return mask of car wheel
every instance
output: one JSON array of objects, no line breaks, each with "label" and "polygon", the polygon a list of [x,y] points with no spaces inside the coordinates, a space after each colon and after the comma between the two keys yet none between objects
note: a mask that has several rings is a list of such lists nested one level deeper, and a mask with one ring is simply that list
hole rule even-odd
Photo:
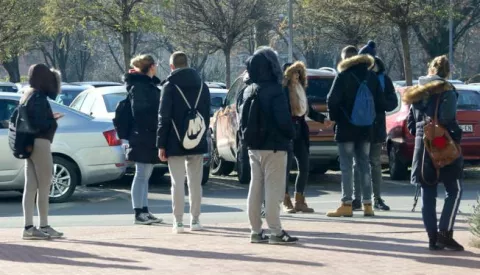
[{"label": "car wheel", "polygon": [[74,192],[78,183],[79,179],[79,175],[75,165],[70,161],[58,156],[53,156],[53,172],[52,183],[50,189],[50,195],[49,193],[50,202],[55,203],[59,203],[66,202],[71,196]]},{"label": "car wheel", "polygon": [[392,147],[389,151],[389,160],[390,178],[393,180],[404,180],[408,179],[408,166],[405,164],[396,156],[395,151]]},{"label": "car wheel", "polygon": [[312,168],[314,169],[311,169],[311,172],[312,174],[321,175],[325,174],[329,169],[328,168],[326,165],[318,165]]},{"label": "car wheel", "polygon": [[240,147],[236,150],[238,150],[237,155],[237,173],[238,181],[242,184],[248,184],[250,183],[251,175],[251,169],[249,161],[248,150],[246,147],[240,145]]},{"label": "car wheel", "polygon": [[212,153],[211,163],[210,168],[210,172],[212,175],[221,176],[226,176],[230,174],[234,169],[235,164],[231,162],[226,161],[221,158],[220,157],[217,148],[215,144],[213,144]]},{"label": "car wheel", "polygon": [[210,170],[209,167],[204,167],[203,170],[203,175],[201,184],[202,186],[207,184],[207,183],[209,179],[210,173],[209,175]]}]

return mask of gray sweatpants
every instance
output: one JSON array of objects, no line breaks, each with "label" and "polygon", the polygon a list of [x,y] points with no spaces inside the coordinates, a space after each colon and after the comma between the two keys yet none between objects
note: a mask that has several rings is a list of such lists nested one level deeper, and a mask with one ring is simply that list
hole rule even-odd
[{"label": "gray sweatpants", "polygon": [[183,222],[184,209],[185,205],[185,176],[186,174],[189,191],[190,211],[192,221],[199,221],[199,218],[201,210],[202,188],[201,183],[203,175],[203,155],[189,155],[191,156],[172,157],[168,157],[168,164],[171,177],[172,186],[171,189],[173,214],[176,222],[178,223]]},{"label": "gray sweatpants", "polygon": [[39,226],[48,226],[49,194],[51,184],[53,168],[53,163],[51,151],[51,144],[49,140],[45,139],[35,139],[32,155],[25,162],[25,186],[23,196],[23,202],[24,220],[25,226],[29,226],[33,225],[33,218],[35,207],[35,197],[37,194],[37,208],[39,216]]},{"label": "gray sweatpants", "polygon": [[273,151],[249,150],[249,156],[251,168],[251,179],[248,197],[248,214],[252,233],[259,234],[262,230],[261,207],[265,193],[265,214],[267,223],[272,235],[282,235],[282,228],[280,218],[280,204],[284,198],[286,182],[287,156],[287,152],[283,151]]}]

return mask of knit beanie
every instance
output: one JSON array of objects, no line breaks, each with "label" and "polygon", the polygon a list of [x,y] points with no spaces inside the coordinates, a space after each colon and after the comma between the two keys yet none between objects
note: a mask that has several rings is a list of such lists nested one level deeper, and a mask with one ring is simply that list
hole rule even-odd
[{"label": "knit beanie", "polygon": [[360,49],[359,54],[366,54],[370,55],[374,57],[376,56],[376,43],[374,41],[370,40],[371,41],[368,41],[367,45],[366,45]]}]

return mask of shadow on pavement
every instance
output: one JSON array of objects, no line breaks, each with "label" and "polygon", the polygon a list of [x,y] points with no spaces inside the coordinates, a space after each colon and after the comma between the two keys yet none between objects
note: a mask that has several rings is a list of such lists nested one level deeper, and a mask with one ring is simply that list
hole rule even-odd
[{"label": "shadow on pavement", "polygon": [[[121,263],[138,263],[138,261],[130,260],[131,259],[102,257],[103,256],[88,253],[70,250],[45,247],[37,247],[33,246],[4,243],[0,243],[0,260],[13,262],[26,263],[38,263],[49,264],[84,267],[103,268],[112,268],[130,270],[148,270],[151,269],[143,266],[132,266],[120,264]],[[107,262],[116,262],[114,263],[97,263],[85,261],[87,259],[93,259],[97,261],[99,260]],[[74,259],[82,259],[83,261],[77,261]]]},{"label": "shadow on pavement", "polygon": [[268,258],[255,255],[240,254],[236,253],[227,253],[211,251],[192,250],[182,249],[176,249],[157,247],[151,247],[130,245],[106,242],[96,241],[68,240],[66,242],[88,245],[105,246],[109,247],[133,249],[139,251],[148,253],[182,257],[203,259],[226,260],[231,260],[249,262],[258,262],[263,263],[267,262],[271,263],[273,262],[285,264],[307,266],[313,266],[320,267],[324,265],[316,262],[291,260]]}]

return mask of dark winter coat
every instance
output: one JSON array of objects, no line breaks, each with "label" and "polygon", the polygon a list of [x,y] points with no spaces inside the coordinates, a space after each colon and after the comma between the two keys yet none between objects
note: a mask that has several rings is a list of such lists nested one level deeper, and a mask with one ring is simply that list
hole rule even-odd
[{"label": "dark winter coat", "polygon": [[374,64],[374,58],[368,55],[357,55],[341,62],[338,67],[338,74],[327,97],[327,102],[330,119],[336,122],[335,127],[335,140],[338,142],[360,142],[365,141],[370,143],[373,139],[373,127],[369,126],[359,127],[350,123],[348,116],[352,113],[357,91],[360,85],[359,81],[367,79],[367,85],[372,93],[374,100],[376,113],[381,113],[386,111],[385,105],[385,98],[380,84],[376,75],[370,70]]},{"label": "dark winter coat", "polygon": [[383,73],[385,80],[385,88],[383,92],[385,99],[385,107],[383,112],[377,112],[376,117],[374,124],[373,135],[372,143],[382,143],[386,141],[387,134],[386,131],[386,112],[390,112],[394,110],[398,107],[398,102],[399,100],[396,94],[395,89],[393,83],[391,79],[385,72],[385,68],[382,61],[378,58],[374,58],[378,68],[376,75],[378,76]]},{"label": "dark winter coat", "polygon": [[163,87],[158,114],[157,147],[165,149],[167,156],[175,156],[198,155],[204,154],[208,152],[208,148],[207,137],[208,131],[206,131],[200,143],[196,148],[189,150],[184,149],[172,125],[172,119],[182,138],[185,134],[186,128],[185,122],[185,118],[189,109],[186,103],[180,93],[175,86],[176,85],[181,89],[193,109],[202,86],[202,90],[197,108],[204,120],[206,129],[208,129],[210,122],[210,94],[208,86],[201,80],[200,76],[196,70],[192,68],[183,68],[173,71],[171,74],[163,83]]},{"label": "dark winter coat", "polygon": [[[454,87],[446,81],[438,77],[432,77],[420,78],[419,82],[424,85],[418,85],[407,89],[404,94],[403,99],[407,104],[411,104],[408,119],[408,128],[411,134],[415,136],[415,143],[414,154],[412,164],[411,180],[412,184],[433,184],[437,182],[437,174],[429,155],[425,150],[423,140],[424,131],[423,128],[425,124],[424,120],[427,116],[433,118],[438,97],[440,97],[440,103],[438,113],[439,124],[446,128],[455,142],[460,144],[462,136],[462,131],[456,119],[456,108],[458,95]],[[440,169],[440,181],[447,181],[451,182],[463,178],[463,157],[461,157],[452,164]]]},{"label": "dark winter coat", "polygon": [[35,135],[35,139],[36,138],[46,139],[53,143],[53,139],[58,126],[57,121],[55,120],[51,106],[47,98],[55,99],[56,95],[46,93],[42,91],[37,91],[32,89],[28,89],[25,93],[21,101],[28,100],[27,107],[27,114],[32,128],[38,131]]},{"label": "dark winter coat", "polygon": [[160,92],[157,86],[161,81],[156,77],[151,78],[147,75],[135,72],[129,72],[124,78],[132,108],[133,120],[134,118],[132,131],[128,140],[130,145],[127,149],[127,159],[134,162],[155,164],[160,162],[158,156],[158,150],[156,146],[157,115],[159,106]]},{"label": "dark winter coat", "polygon": [[254,91],[258,92],[261,108],[265,117],[266,124],[270,126],[265,142],[262,144],[248,149],[257,150],[286,151],[291,150],[291,141],[294,137],[294,130],[287,97],[281,85],[282,77],[282,71],[276,54],[271,49],[262,49],[256,51],[252,57],[247,61],[247,68],[249,79],[249,86],[245,89],[243,97],[245,99],[249,97]]}]

